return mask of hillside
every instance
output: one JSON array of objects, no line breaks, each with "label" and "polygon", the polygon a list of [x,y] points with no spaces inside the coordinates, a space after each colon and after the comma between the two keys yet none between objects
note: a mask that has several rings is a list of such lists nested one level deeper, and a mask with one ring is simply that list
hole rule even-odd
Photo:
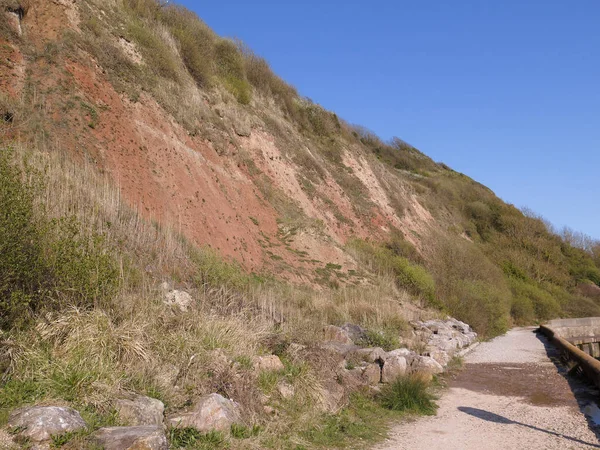
[{"label": "hillside", "polygon": [[[149,0],[0,0],[0,133],[2,152],[0,159],[0,309],[2,382],[0,412],[35,401],[58,400],[93,408],[93,416],[106,420],[111,398],[123,391],[153,394],[175,409],[214,389],[245,405],[249,420],[268,429],[257,448],[286,429],[286,444],[319,445],[304,434],[313,424],[309,405],[320,400],[314,387],[334,370],[318,351],[295,357],[286,350],[292,342],[312,348],[321,340],[323,327],[351,322],[368,330],[373,347],[418,346],[410,322],[450,315],[469,324],[486,338],[502,333],[515,324],[530,324],[561,316],[600,316],[600,259],[593,245],[578,249],[548,229],[542,220],[505,203],[486,187],[430,158],[397,137],[388,143],[305,98],[270,70],[268,63],[240,43],[219,37],[190,10]],[[286,368],[279,376],[294,386],[297,394],[271,422],[265,418],[261,400],[280,380],[242,370],[265,352],[281,355]],[[166,291],[190,293],[195,306],[178,315],[161,301]],[[222,356],[238,366],[201,370]]]}]

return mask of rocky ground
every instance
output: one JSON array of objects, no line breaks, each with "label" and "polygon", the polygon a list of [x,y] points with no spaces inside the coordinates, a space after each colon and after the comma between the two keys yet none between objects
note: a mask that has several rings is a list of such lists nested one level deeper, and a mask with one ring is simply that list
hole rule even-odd
[{"label": "rocky ground", "polygon": [[585,449],[600,448],[600,441],[589,420],[582,411],[593,410],[592,398],[598,395],[588,387],[570,377],[566,379],[563,369],[555,365],[551,360],[553,348],[548,347],[550,358],[546,349],[547,343],[541,336],[537,336],[532,328],[514,329],[503,336],[482,344],[472,353],[466,357],[466,367],[450,384],[450,389],[441,396],[438,415],[401,424],[394,430],[391,438],[377,449],[381,450],[404,449],[418,450],[422,449],[443,448],[447,450],[540,448],[547,449]]}]

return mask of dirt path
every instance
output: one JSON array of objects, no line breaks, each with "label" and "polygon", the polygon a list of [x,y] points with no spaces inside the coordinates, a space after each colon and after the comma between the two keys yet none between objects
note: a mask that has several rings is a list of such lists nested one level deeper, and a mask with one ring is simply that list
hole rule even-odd
[{"label": "dirt path", "polygon": [[[560,374],[548,356],[545,346],[547,342],[541,339],[530,329],[515,329],[504,335],[481,345],[465,359],[465,369],[453,380],[438,402],[440,407],[437,416],[417,419],[416,421],[401,424],[392,431],[392,437],[377,449],[381,450],[404,449],[416,450],[425,449],[463,450],[478,449],[492,450],[499,449],[600,449],[600,442],[580,408],[580,404],[590,400],[584,387]],[[572,388],[578,393],[579,403],[574,394]]]}]

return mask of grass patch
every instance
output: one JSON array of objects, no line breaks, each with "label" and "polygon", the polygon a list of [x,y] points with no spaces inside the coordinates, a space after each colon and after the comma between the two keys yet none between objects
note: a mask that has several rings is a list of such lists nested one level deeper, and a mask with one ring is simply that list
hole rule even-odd
[{"label": "grass patch", "polygon": [[171,428],[168,432],[168,438],[171,448],[178,449],[210,450],[215,449],[224,449],[229,448],[229,444],[225,436],[222,432],[214,431],[203,433],[192,427],[187,427],[183,428]]},{"label": "grass patch", "polygon": [[430,392],[428,383],[423,378],[416,376],[407,376],[399,378],[395,381],[383,387],[379,397],[382,406],[387,409],[406,413],[422,415],[435,415],[437,408],[435,401],[436,397]]}]

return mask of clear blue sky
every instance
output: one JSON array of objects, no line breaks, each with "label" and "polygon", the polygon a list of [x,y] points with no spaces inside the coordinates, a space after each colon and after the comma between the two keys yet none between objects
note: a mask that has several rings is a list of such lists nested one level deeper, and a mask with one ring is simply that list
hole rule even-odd
[{"label": "clear blue sky", "polygon": [[600,239],[600,7],[600,0],[438,0],[306,1],[300,2],[239,0],[215,2],[181,0],[220,35],[239,38],[270,62],[275,71],[302,93],[352,123],[364,125],[386,139],[397,135],[433,157],[491,187],[501,198],[519,207],[528,206],[558,226],[567,225]]}]

